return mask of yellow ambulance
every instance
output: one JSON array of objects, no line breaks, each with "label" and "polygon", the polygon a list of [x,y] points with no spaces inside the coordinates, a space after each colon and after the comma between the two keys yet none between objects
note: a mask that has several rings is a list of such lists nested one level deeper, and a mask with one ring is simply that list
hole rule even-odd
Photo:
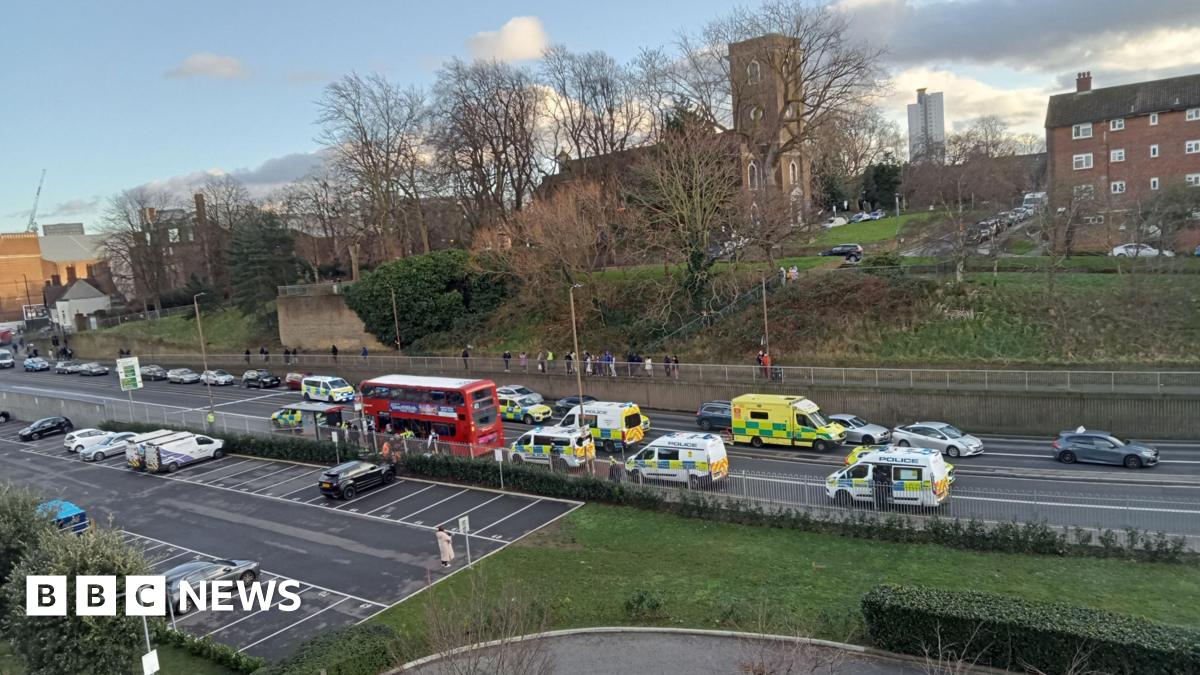
[{"label": "yellow ambulance", "polygon": [[766,444],[793,447],[810,447],[820,453],[838,448],[845,441],[846,431],[840,424],[826,420],[815,403],[802,396],[763,394],[748,394],[732,399],[732,435],[734,443],[748,443],[757,448]]}]

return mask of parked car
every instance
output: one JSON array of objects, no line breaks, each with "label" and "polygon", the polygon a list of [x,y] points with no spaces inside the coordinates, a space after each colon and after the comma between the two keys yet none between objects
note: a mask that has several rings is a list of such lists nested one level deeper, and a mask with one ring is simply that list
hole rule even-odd
[{"label": "parked car", "polygon": [[820,253],[819,256],[832,256],[843,257],[848,259],[859,260],[863,256],[864,248],[859,244],[851,243],[840,244]]},{"label": "parked car", "polygon": [[87,428],[76,430],[66,434],[63,444],[68,452],[76,452],[89,446],[103,442],[110,432],[93,428]]},{"label": "parked car", "polygon": [[877,209],[869,214],[870,220],[879,220],[883,219],[887,217],[887,212],[881,209]]},{"label": "parked car", "polygon": [[1063,431],[1052,445],[1055,452],[1055,459],[1062,463],[1071,464],[1078,462],[1120,465],[1133,469],[1154,466],[1159,462],[1159,452],[1156,448],[1121,440],[1105,431],[1090,431],[1080,427],[1074,431]]},{"label": "parked car", "polygon": [[865,445],[880,444],[888,444],[891,440],[891,431],[887,428],[880,425],[870,423],[855,415],[838,413],[831,415],[829,419],[842,425],[846,430],[846,441],[850,443],[857,443]]},{"label": "parked car", "polygon": [[18,432],[18,436],[20,440],[26,442],[39,439],[43,437],[60,433],[69,433],[73,428],[71,421],[65,417],[58,416],[39,419]]},{"label": "parked car", "polygon": [[304,378],[312,374],[313,373],[288,372],[284,379],[286,386],[289,390],[300,390],[302,387],[302,383]]},{"label": "parked car", "polygon": [[141,375],[144,380],[154,381],[159,380],[164,380],[168,379],[168,375],[167,370],[157,365],[147,365],[140,368]]},{"label": "parked car", "polygon": [[4,349],[0,349],[0,369],[9,368],[15,368],[15,360],[11,351]]},{"label": "parked car", "polygon": [[7,423],[11,418],[10,414],[6,411],[0,411],[0,424]]},{"label": "parked car", "polygon": [[54,372],[57,374],[73,374],[78,373],[82,365],[80,362],[72,360],[62,360],[55,363],[54,368]]},{"label": "parked car", "polygon": [[[181,564],[167,571],[165,575],[168,601],[173,603],[173,611],[177,614],[183,614],[185,610],[178,604],[180,596],[179,589],[184,581],[199,592],[199,585],[203,582],[212,582],[222,580],[229,580],[248,585],[259,577],[259,562],[247,560],[232,560],[216,559],[211,561],[194,561]],[[235,598],[238,592],[235,587],[234,592]]]},{"label": "parked car", "polygon": [[1168,250],[1163,250],[1144,244],[1129,243],[1115,247],[1111,250],[1110,255],[1116,257],[1173,257],[1174,253]]},{"label": "parked car", "polygon": [[39,357],[28,357],[23,362],[23,367],[26,372],[30,372],[47,371],[51,368],[50,363],[43,358]]},{"label": "parked car", "polygon": [[244,372],[241,380],[242,386],[248,388],[252,387],[259,388],[272,388],[280,386],[281,382],[280,378],[269,370],[263,369],[248,370]]},{"label": "parked car", "polygon": [[169,383],[191,384],[200,382],[200,375],[188,368],[171,369],[167,374]]},{"label": "parked car", "polygon": [[220,369],[214,370],[205,370],[200,376],[200,380],[203,384],[218,386],[226,386],[233,385],[235,381],[234,377],[227,371]]},{"label": "parked car", "polygon": [[980,439],[964,433],[951,425],[943,422],[919,422],[913,424],[896,427],[892,433],[893,444],[904,447],[911,446],[938,450],[944,454],[954,458],[982,454],[984,445]]},{"label": "parked car", "polygon": [[[569,396],[558,400],[553,404],[552,408],[556,416],[565,414],[580,403],[578,396]],[[583,400],[584,404],[599,400],[589,395],[584,395]]]},{"label": "parked car", "polygon": [[394,469],[389,465],[378,465],[363,461],[353,460],[334,466],[321,474],[318,485],[322,494],[329,498],[353,499],[362,490],[377,486],[390,484],[395,478]]},{"label": "parked car", "polygon": [[532,398],[535,403],[544,403],[544,397],[540,394],[522,385],[516,384],[509,384],[497,388],[497,395],[514,399],[525,398]]},{"label": "parked car", "polygon": [[98,362],[90,362],[80,366],[77,373],[82,376],[100,376],[109,374],[109,368]]},{"label": "parked car", "polygon": [[870,217],[868,213],[864,212],[859,212],[850,217],[850,223],[858,223],[869,219]]},{"label": "parked car", "polygon": [[842,226],[847,224],[847,218],[836,216],[832,217],[823,223],[823,227],[826,229]]},{"label": "parked car", "polygon": [[732,427],[732,406],[729,400],[723,401],[712,401],[701,404],[696,413],[698,427],[707,431],[715,429],[728,429]]},{"label": "parked car", "polygon": [[80,458],[85,461],[101,461],[109,457],[124,455],[128,441],[137,435],[135,432],[117,432],[108,434],[99,442],[77,451]]}]

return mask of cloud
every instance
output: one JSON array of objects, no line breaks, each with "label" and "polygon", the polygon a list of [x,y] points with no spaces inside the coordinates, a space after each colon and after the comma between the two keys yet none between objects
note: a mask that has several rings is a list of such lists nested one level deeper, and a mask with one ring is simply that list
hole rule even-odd
[{"label": "cloud", "polygon": [[541,57],[549,42],[548,36],[540,20],[535,16],[513,17],[497,31],[484,31],[477,33],[467,40],[467,48],[473,58],[483,60],[515,61],[537,59]]},{"label": "cloud", "polygon": [[89,214],[95,212],[99,205],[101,200],[100,196],[93,196],[89,198],[77,198],[62,202],[56,205],[48,212],[44,214],[39,214],[47,217],[58,217],[71,216],[83,214]]},{"label": "cloud", "polygon": [[268,159],[255,167],[229,170],[217,167],[150,181],[138,187],[171,194],[183,198],[190,197],[209,177],[227,175],[241,182],[253,198],[264,198],[285,185],[303,177],[321,166],[325,160],[325,151],[318,150],[314,152],[299,152]]},{"label": "cloud", "polygon": [[953,72],[925,67],[915,67],[895,73],[893,92],[881,102],[891,118],[900,124],[901,129],[907,129],[906,105],[916,101],[915,90],[922,87],[928,88],[930,92],[943,92],[945,120],[948,131],[961,130],[973,120],[986,115],[998,115],[1017,133],[1027,132],[1042,133],[1048,93],[1041,87],[1001,88]]},{"label": "cloud", "polygon": [[249,74],[237,57],[225,56],[207,52],[202,52],[187,56],[178,66],[165,72],[166,77],[177,78],[208,78],[229,80],[234,79],[248,79]]}]

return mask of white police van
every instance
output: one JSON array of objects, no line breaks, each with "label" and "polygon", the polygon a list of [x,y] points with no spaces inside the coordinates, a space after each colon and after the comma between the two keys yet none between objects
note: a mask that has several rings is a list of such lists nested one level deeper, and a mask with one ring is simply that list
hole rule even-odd
[{"label": "white police van", "polygon": [[887,473],[891,480],[889,504],[929,507],[941,506],[949,497],[951,480],[948,466],[936,449],[885,446],[859,455],[854,463],[831,474],[826,481],[827,496],[840,504],[848,505],[854,502],[874,502],[874,486]]},{"label": "white police van", "polygon": [[729,461],[723,441],[718,434],[694,432],[674,432],[660,437],[626,460],[626,470],[633,481],[642,478],[686,483],[693,488],[703,485],[709,485],[725,480],[729,473]]},{"label": "white police van", "polygon": [[509,461],[517,464],[525,462],[547,464],[554,463],[555,468],[577,468],[595,458],[595,446],[589,430],[575,427],[550,426],[536,428],[524,434],[510,445]]},{"label": "white police van", "polygon": [[302,396],[306,400],[331,402],[332,403],[353,401],[355,397],[355,388],[345,380],[339,377],[327,376],[308,376],[303,379],[301,388]]}]

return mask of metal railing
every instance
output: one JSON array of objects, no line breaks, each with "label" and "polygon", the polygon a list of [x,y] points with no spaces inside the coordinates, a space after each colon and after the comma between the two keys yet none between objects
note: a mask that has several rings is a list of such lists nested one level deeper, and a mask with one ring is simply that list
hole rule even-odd
[{"label": "metal railing", "polygon": [[330,295],[338,295],[342,293],[349,282],[325,282],[325,283],[293,285],[278,286],[277,291],[279,296],[307,296]]},{"label": "metal railing", "polygon": [[[773,384],[800,386],[827,386],[956,391],[1126,393],[1200,395],[1200,371],[1125,371],[863,368],[818,366],[773,366],[769,371],[758,365],[684,363],[670,367],[654,356],[651,370],[647,371],[644,364],[620,360],[610,363],[582,364],[585,376],[678,381],[682,384],[704,383]],[[210,366],[227,368],[272,367],[285,370],[335,372],[341,369],[365,370],[380,374],[391,373],[480,376],[498,380],[530,380],[541,376],[566,375],[573,372],[561,356],[552,361],[540,361],[531,353],[523,362],[518,355],[507,361],[494,357],[472,357],[426,356],[301,354],[288,358],[273,353],[267,360],[257,355],[209,355]],[[162,365],[199,366],[199,354],[150,354],[141,354],[143,364],[157,362]]]}]

